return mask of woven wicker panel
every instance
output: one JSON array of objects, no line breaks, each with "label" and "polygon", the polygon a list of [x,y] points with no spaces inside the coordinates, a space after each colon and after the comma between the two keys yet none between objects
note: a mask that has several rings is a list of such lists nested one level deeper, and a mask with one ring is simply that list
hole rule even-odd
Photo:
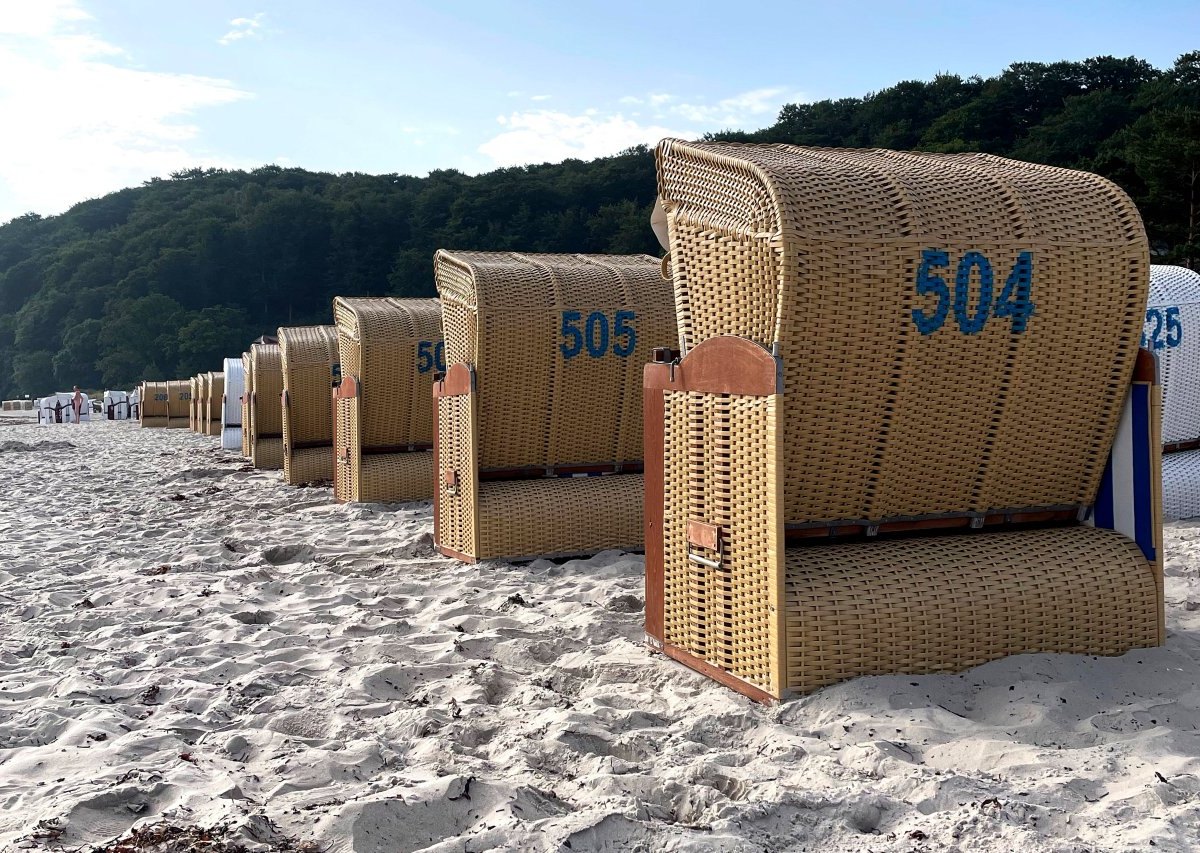
[{"label": "woven wicker panel", "polygon": [[1014,653],[1041,652],[1112,654],[1157,644],[1158,609],[1154,572],[1134,543],[1118,533],[1086,527],[928,537],[857,544],[825,545],[786,550],[787,685],[791,690],[808,691],[833,682],[864,675],[955,671]]},{"label": "woven wicker panel", "polygon": [[1178,266],[1151,265],[1150,290],[1142,336],[1143,346],[1151,349],[1158,358],[1163,405],[1163,444],[1188,442],[1200,439],[1200,273]]},{"label": "woven wicker panel", "polygon": [[243,456],[249,458],[251,454],[252,410],[250,403],[250,397],[252,390],[253,369],[249,352],[245,352],[242,357],[243,373],[243,387],[241,397],[241,451]]},{"label": "woven wicker panel", "polygon": [[1162,458],[1163,510],[1164,520],[1169,521],[1200,518],[1200,449],[1181,452],[1164,454]]},{"label": "woven wicker panel", "polygon": [[210,425],[209,409],[211,394],[212,372],[206,372],[198,375],[198,387],[201,397],[196,401],[198,422],[197,431],[203,434],[208,434]]},{"label": "woven wicker panel", "polygon": [[360,455],[356,452],[359,445],[358,435],[360,420],[358,413],[359,397],[344,398],[334,396],[333,401],[334,464],[333,479],[335,498],[339,501],[356,501]]},{"label": "woven wicker panel", "polygon": [[191,403],[192,393],[190,380],[174,380],[166,382],[168,397],[168,428],[186,428],[190,426]]},{"label": "woven wicker panel", "polygon": [[361,445],[370,448],[398,448],[416,444],[429,445],[432,440],[432,382],[438,367],[433,358],[441,341],[440,303],[436,299],[339,298],[333,303],[342,376],[357,378],[361,388]]},{"label": "woven wicker panel", "polygon": [[443,305],[447,364],[467,363],[475,367],[480,399],[480,465],[482,470],[567,465],[615,464],[641,460],[641,370],[655,346],[673,346],[677,341],[671,285],[662,279],[659,261],[648,256],[553,255],[439,251],[435,259],[435,273]]},{"label": "woven wicker panel", "polygon": [[[437,545],[462,555],[473,556],[479,553],[477,518],[479,488],[478,471],[477,395],[439,397],[436,408],[438,423],[438,471],[434,472],[433,486],[439,491],[435,509],[437,515]],[[454,487],[445,482],[442,471],[458,471],[459,481]],[[447,436],[454,436],[450,442],[443,439]]]},{"label": "woven wicker panel", "polygon": [[169,416],[169,394],[170,390],[166,382],[145,382],[142,387],[142,393],[139,405],[140,420],[143,427],[166,427]]},{"label": "woven wicker panel", "polygon": [[[287,403],[282,412],[282,431],[284,442],[284,469],[286,482],[293,485],[316,480],[330,480],[333,476],[333,435],[331,393],[335,366],[338,362],[338,343],[336,329],[332,326],[312,326],[308,327],[281,327],[278,334],[281,359],[282,381]],[[303,464],[293,464],[293,457],[303,452],[307,461]],[[319,447],[325,448],[320,455],[304,452]]]},{"label": "woven wicker panel", "polygon": [[[777,616],[780,600],[778,555],[782,530],[778,480],[779,449],[776,443],[779,398],[673,392],[664,396],[664,640],[770,692],[777,693],[782,685],[782,647]],[[691,552],[722,565],[715,569],[689,560],[688,520],[716,525],[723,534],[720,553],[692,545]]]},{"label": "woven wicker panel", "polygon": [[189,391],[190,397],[188,405],[189,428],[193,431],[198,431],[197,409],[197,405],[201,395],[197,377],[192,377],[188,382]]},{"label": "woven wicker panel", "polygon": [[254,468],[264,470],[279,470],[283,468],[283,437],[271,436],[254,436],[252,440],[251,463]]},{"label": "woven wicker panel", "polygon": [[221,372],[211,372],[209,376],[209,394],[207,402],[208,418],[208,434],[214,436],[220,436],[222,431],[222,425],[221,421],[223,409],[223,400],[225,388],[224,378],[225,374]]},{"label": "woven wicker panel", "polygon": [[283,459],[284,480],[291,485],[328,483],[333,479],[334,471],[333,445],[295,449],[288,449],[285,438],[284,445],[286,452]]},{"label": "woven wicker panel", "polygon": [[391,503],[429,499],[432,495],[433,485],[433,453],[427,450],[401,453],[382,453],[366,454],[361,457],[355,492],[351,500],[362,502],[376,502]]},{"label": "woven wicker panel", "polygon": [[[1149,268],[1146,238],[1135,207],[1117,187],[1097,176],[974,154],[950,155],[666,141],[658,149],[659,191],[668,220],[680,335],[684,349],[717,334],[734,334],[780,348],[786,386],[783,425],[786,520],[813,522],[1090,503],[1099,482],[1132,368],[1141,328]],[[1033,314],[1020,318],[1021,270],[1028,269]],[[993,300],[981,301],[983,266],[993,270]],[[946,313],[938,324],[935,275],[944,280]],[[963,298],[954,297],[959,269],[965,269]],[[913,312],[928,324],[924,334]]]},{"label": "woven wicker panel", "polygon": [[637,550],[643,541],[643,477],[639,473],[596,477],[482,482],[478,484],[478,551],[472,555],[480,559],[503,558],[513,559],[587,554],[609,549]]},{"label": "woven wicker panel", "polygon": [[281,469],[283,465],[282,405],[281,400],[283,385],[280,350],[279,345],[255,343],[251,347],[250,353],[252,366],[250,375],[251,409],[251,432],[250,439],[251,461],[255,468],[270,469]]}]

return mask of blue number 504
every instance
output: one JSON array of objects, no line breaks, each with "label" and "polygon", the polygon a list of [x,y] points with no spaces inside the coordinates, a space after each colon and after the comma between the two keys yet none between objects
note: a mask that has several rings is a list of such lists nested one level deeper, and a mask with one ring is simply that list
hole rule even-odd
[{"label": "blue number 504", "polygon": [[[977,251],[968,251],[960,258],[955,271],[953,297],[944,278],[934,272],[941,269],[949,270],[950,258],[946,250],[928,249],[922,252],[922,259],[915,277],[915,291],[920,296],[936,296],[936,302],[931,312],[915,307],[910,314],[921,335],[931,335],[943,326],[952,305],[957,326],[962,334],[973,335],[982,331],[991,317],[1011,319],[1011,332],[1016,335],[1025,331],[1028,319],[1034,312],[1035,306],[1031,299],[1033,264],[1032,252],[1020,252],[998,297],[993,302],[994,278],[992,264],[985,255]],[[977,272],[979,291],[975,304],[971,305],[971,283]]]}]

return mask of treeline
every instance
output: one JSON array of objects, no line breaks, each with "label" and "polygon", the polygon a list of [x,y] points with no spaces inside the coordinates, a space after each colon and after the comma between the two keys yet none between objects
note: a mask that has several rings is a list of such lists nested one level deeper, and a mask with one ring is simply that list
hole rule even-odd
[{"label": "treeline", "polygon": [[[431,256],[438,247],[561,252],[659,252],[647,222],[656,190],[652,152],[639,147],[610,158],[507,169],[473,177],[449,169],[418,178],[399,175],[329,174],[267,166],[253,171],[191,170],[79,204],[59,217],[26,215],[0,227],[0,398],[70,387],[129,387],[139,379],[175,378],[213,369],[255,337],[282,324],[328,323],[333,295],[433,295]],[[774,126],[755,132],[723,131],[716,138],[809,145],[990,152],[1036,162],[1086,169],[1111,177],[1134,197],[1144,215],[1157,261],[1195,265],[1200,258],[1200,51],[1161,71],[1138,59],[1103,57],[1076,63],[1019,63],[990,79],[941,75],[930,81],[908,81],[864,97],[785,106]]]}]

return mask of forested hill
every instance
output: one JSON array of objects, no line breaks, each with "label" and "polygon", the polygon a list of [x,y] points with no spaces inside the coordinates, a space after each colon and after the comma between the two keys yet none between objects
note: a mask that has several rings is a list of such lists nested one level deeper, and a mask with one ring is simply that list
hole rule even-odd
[{"label": "forested hill", "polygon": [[[396,175],[330,174],[268,166],[252,171],[193,170],[85,202],[57,217],[22,216],[0,227],[0,398],[70,387],[129,387],[139,379],[173,378],[219,368],[222,357],[238,355],[251,339],[280,325],[330,322],[333,295],[432,295],[432,253],[439,247],[526,251],[659,252],[647,222],[655,191],[654,159],[647,149],[635,149],[611,158],[507,169],[472,177],[448,169],[419,178]],[[1157,262],[1200,263],[1200,50],[1161,70],[1135,58],[1098,58],[1076,63],[1018,63],[990,80],[943,74],[930,81],[907,81],[864,97],[785,106],[775,125],[755,132],[724,131],[717,138],[812,145],[990,152],[1031,161],[1091,170],[1112,178],[1135,198],[1145,218]]]}]

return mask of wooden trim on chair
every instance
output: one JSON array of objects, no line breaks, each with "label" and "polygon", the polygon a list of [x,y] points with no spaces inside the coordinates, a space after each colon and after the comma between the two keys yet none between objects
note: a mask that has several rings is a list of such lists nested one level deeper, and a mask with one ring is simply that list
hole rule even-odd
[{"label": "wooden trim on chair", "polygon": [[475,373],[472,365],[457,363],[449,366],[445,374],[433,383],[433,390],[434,398],[469,395],[475,391]]},{"label": "wooden trim on chair", "polygon": [[332,388],[332,394],[335,399],[351,399],[359,396],[360,388],[357,377],[349,376],[342,379],[340,383]]},{"label": "wooden trim on chair", "polygon": [[673,645],[664,643],[660,650],[665,655],[711,679],[763,705],[774,705],[779,703],[780,699],[761,688],[725,670],[715,666],[707,661]]}]

